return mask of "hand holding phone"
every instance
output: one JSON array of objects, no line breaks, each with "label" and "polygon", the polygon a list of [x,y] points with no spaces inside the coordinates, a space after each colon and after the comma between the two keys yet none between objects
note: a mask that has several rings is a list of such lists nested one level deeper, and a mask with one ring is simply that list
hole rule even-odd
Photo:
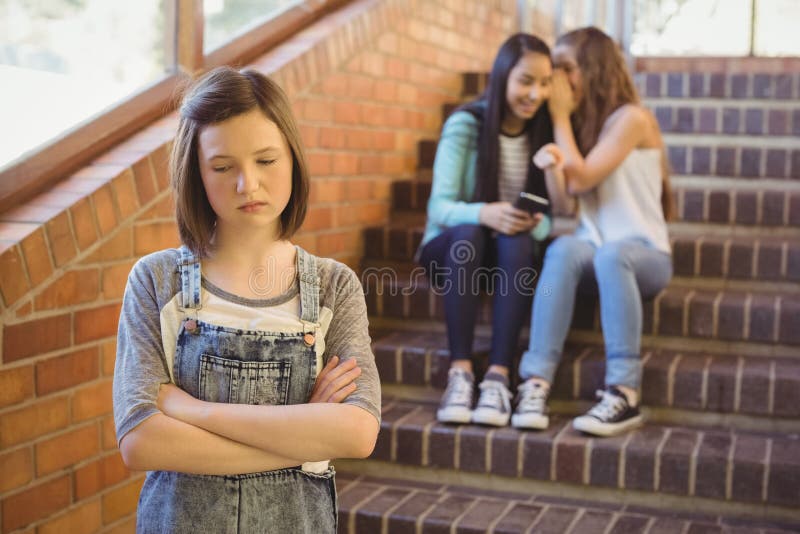
[{"label": "hand holding phone", "polygon": [[529,214],[534,215],[538,213],[544,213],[548,211],[550,204],[546,198],[530,193],[524,192],[524,191],[519,194],[518,200],[514,203],[514,207],[528,212]]}]

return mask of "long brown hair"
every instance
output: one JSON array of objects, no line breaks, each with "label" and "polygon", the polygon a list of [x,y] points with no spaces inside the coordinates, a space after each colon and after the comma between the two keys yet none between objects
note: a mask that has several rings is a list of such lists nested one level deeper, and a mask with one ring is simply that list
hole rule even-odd
[{"label": "long brown hair", "polygon": [[[556,46],[566,46],[572,50],[581,73],[582,97],[572,116],[572,123],[579,149],[585,157],[596,144],[604,124],[611,114],[625,104],[640,104],[640,100],[624,58],[617,44],[605,33],[594,27],[585,27],[568,32],[557,39]],[[664,218],[669,221],[673,213],[673,201],[669,178],[669,166],[662,140],[661,144],[662,154],[662,194],[661,201]],[[657,121],[653,121],[654,127],[658,129]]]},{"label": "long brown hair", "polygon": [[309,185],[309,176],[299,131],[294,120],[288,99],[277,84],[258,72],[250,69],[238,71],[229,67],[217,67],[194,82],[185,92],[179,110],[180,119],[170,158],[170,173],[176,200],[176,217],[181,241],[196,255],[203,257],[209,253],[216,223],[216,215],[209,202],[201,178],[198,157],[198,136],[206,126],[258,109],[275,124],[286,139],[293,158],[291,195],[288,204],[280,216],[280,239],[289,239],[302,225],[307,209]]}]

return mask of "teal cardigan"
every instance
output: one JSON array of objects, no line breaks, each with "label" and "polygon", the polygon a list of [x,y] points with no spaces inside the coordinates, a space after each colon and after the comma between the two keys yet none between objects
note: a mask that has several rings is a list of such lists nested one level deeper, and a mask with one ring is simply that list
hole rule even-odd
[{"label": "teal cardigan", "polygon": [[[447,228],[463,224],[479,224],[479,212],[484,202],[471,202],[476,185],[477,149],[477,142],[479,130],[479,121],[474,115],[466,111],[457,111],[448,118],[444,125],[436,153],[433,169],[432,191],[427,206],[427,221],[420,248],[440,234]],[[540,242],[549,235],[551,228],[551,219],[546,214],[543,219],[531,232],[532,237]]]}]

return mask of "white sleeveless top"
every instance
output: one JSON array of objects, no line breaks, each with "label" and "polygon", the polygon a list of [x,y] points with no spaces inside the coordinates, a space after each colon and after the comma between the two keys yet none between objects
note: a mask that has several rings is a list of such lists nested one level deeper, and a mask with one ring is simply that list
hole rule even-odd
[{"label": "white sleeveless top", "polygon": [[611,174],[594,189],[578,196],[579,214],[580,224],[574,236],[590,241],[598,247],[605,243],[625,239],[638,238],[646,241],[655,248],[671,254],[667,229],[661,204],[662,184],[661,156],[662,152],[660,148],[634,149]]}]

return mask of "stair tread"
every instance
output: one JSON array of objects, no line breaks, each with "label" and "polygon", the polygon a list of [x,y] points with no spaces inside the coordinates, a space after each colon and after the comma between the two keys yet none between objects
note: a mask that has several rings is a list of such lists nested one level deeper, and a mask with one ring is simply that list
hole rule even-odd
[{"label": "stair tread", "polygon": [[[549,429],[542,431],[522,431],[509,427],[497,428],[474,425],[446,425],[436,421],[436,404],[426,402],[385,398],[383,403],[381,429],[372,459],[398,464],[513,477],[518,479],[552,481],[585,486],[614,488],[743,502],[761,502],[777,506],[800,507],[800,438],[797,434],[748,432],[736,429],[701,428],[647,423],[625,435],[608,438],[598,438],[585,435],[573,429],[569,418],[552,415]],[[744,483],[746,477],[753,485]]]},{"label": "stair tread", "polygon": [[[730,413],[784,417],[800,417],[800,360],[793,358],[741,354],[711,354],[707,352],[681,351],[644,346],[642,350],[643,360],[643,405],[711,413]],[[382,383],[432,387],[443,390],[446,385],[449,354],[446,335],[440,332],[422,332],[397,329],[373,335],[373,349]],[[554,399],[592,401],[596,390],[602,388],[605,363],[604,350],[601,345],[588,343],[567,343],[554,381],[552,394]],[[475,335],[474,353],[479,356],[489,352],[490,338],[484,335]],[[516,369],[518,360],[526,345],[521,345],[514,357],[512,368]],[[479,357],[479,368],[486,362]]]},{"label": "stair tread", "polygon": [[[800,225],[800,181],[768,178],[749,180],[734,178],[681,175],[673,178],[672,190],[675,201],[674,220],[669,225],[691,224],[696,227],[708,227],[732,224],[734,228],[752,231],[796,230]],[[393,186],[393,210],[421,214],[425,213],[432,184],[430,174],[419,171],[416,178],[394,181]]]},{"label": "stair tread", "polygon": [[[756,180],[744,180],[740,177],[696,174],[670,174],[670,180],[673,190],[710,190],[722,192],[777,192],[789,194],[800,194],[800,181],[775,178],[763,178]],[[431,169],[419,169],[414,177],[395,180],[395,184],[418,184],[422,186],[429,186],[433,183]]]},{"label": "stair tread", "polygon": [[[694,284],[687,283],[684,279],[678,277],[671,280],[669,285],[654,299],[671,298],[676,295],[685,296],[688,292],[692,292],[694,301],[704,300],[727,296],[743,300],[747,297],[770,299],[781,297],[782,303],[792,305],[800,302],[800,293],[787,293],[782,290],[777,290],[758,288],[750,289],[728,288],[713,288],[707,289],[699,288]],[[414,288],[420,290],[426,290],[430,289],[429,281],[425,278],[411,272],[419,267],[415,262],[409,261],[395,262],[395,265],[409,268],[395,272],[398,276],[394,279],[389,280],[377,278],[399,288]],[[593,298],[589,295],[578,294],[579,298],[584,297]]]},{"label": "stair tread", "polygon": [[339,472],[336,477],[339,511],[340,533],[361,534],[419,528],[423,531],[488,532],[492,526],[495,533],[524,532],[531,528],[556,532],[591,532],[615,532],[650,525],[651,532],[728,532],[735,534],[758,532],[768,528],[770,534],[792,531],[800,525],[760,519],[740,519],[720,514],[703,514],[625,504],[498,490],[460,485],[361,475],[353,472]]},{"label": "stair tread", "polygon": [[[673,279],[667,287],[654,298],[643,301],[643,333],[666,341],[683,338],[703,339],[726,343],[733,342],[764,344],[777,350],[786,351],[800,344],[800,292],[790,292],[784,288],[734,288],[726,287],[706,288],[694,283],[684,283],[679,279]],[[370,316],[440,321],[443,317],[442,298],[430,290],[429,282],[418,269],[412,272],[384,267],[363,271],[361,277]],[[599,332],[598,298],[578,293],[572,324],[573,329],[588,332]],[[477,321],[484,324],[489,322],[490,308],[489,298],[482,298]]]},{"label": "stair tread", "polygon": [[[699,228],[691,223],[671,223],[669,230],[674,276],[686,278],[695,285],[714,279],[713,286],[745,287],[754,291],[769,290],[790,293],[800,292],[800,228],[782,228],[771,231],[732,226],[710,225],[706,228]],[[364,259],[365,266],[381,269],[381,261],[407,272],[415,268],[414,258],[423,236],[426,217],[424,213],[396,212],[386,225],[368,227],[364,230],[365,240]],[[578,223],[574,218],[555,217],[552,233],[553,237],[571,233]]]},{"label": "stair tread", "polygon": [[[693,223],[677,222],[669,222],[669,236],[672,241],[682,241],[702,239],[706,242],[717,242],[722,243],[726,241],[737,243],[752,243],[756,241],[763,243],[785,243],[799,246],[800,232],[783,235],[775,232],[773,228],[762,227],[763,234],[754,234],[747,232],[748,227],[742,227],[743,231],[741,234],[733,233],[729,235],[709,234],[704,225],[688,226]],[[394,217],[386,224],[367,227],[367,230],[385,229],[389,231],[402,231],[411,233],[424,231],[427,218],[427,215],[423,212],[400,210],[395,210]],[[553,218],[559,226],[554,229],[557,236],[567,231],[572,231],[577,224],[577,218],[565,216],[557,216]],[[723,227],[735,229],[736,225],[727,224]]]}]

